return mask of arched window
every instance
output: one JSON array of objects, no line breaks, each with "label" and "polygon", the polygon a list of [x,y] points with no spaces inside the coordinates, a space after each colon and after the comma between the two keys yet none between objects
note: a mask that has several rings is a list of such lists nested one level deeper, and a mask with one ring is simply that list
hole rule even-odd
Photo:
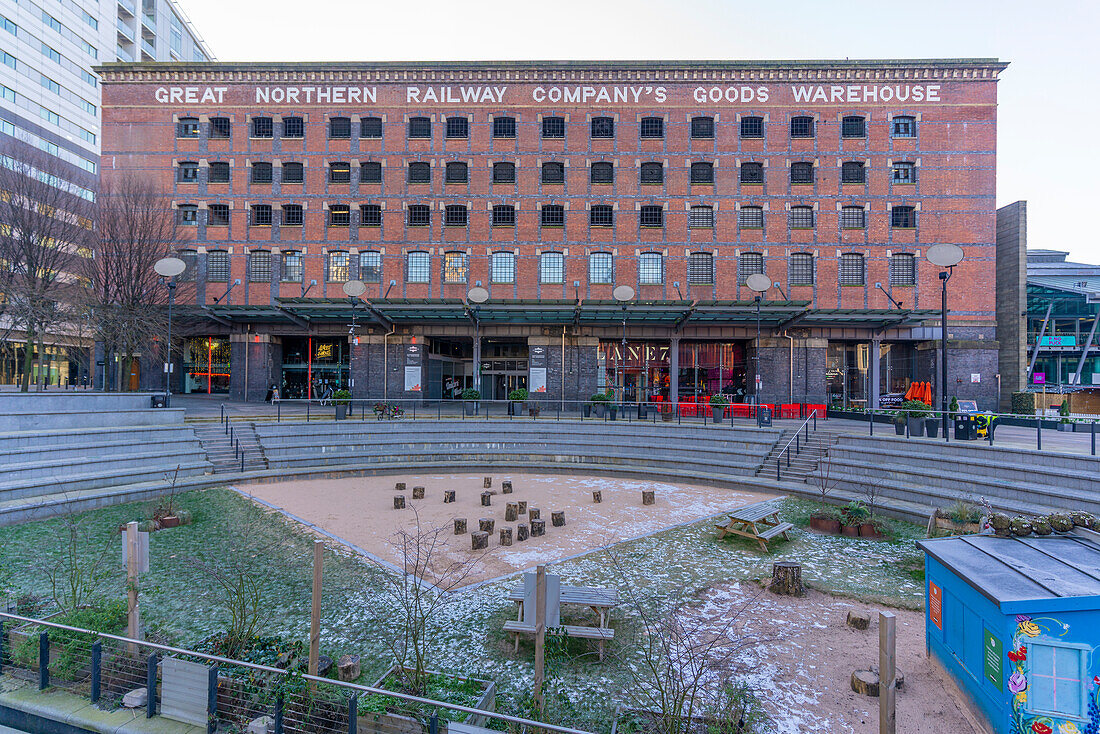
[{"label": "arched window", "polygon": [[360,183],[382,183],[383,169],[381,162],[375,161],[365,161],[360,163]]},{"label": "arched window", "polygon": [[663,118],[657,117],[645,117],[640,122],[640,137],[644,139],[659,139],[664,137],[664,122]]},{"label": "arched window", "polygon": [[740,123],[740,137],[745,138],[764,138],[764,121],[763,117],[757,116],[746,116],[741,118]]},{"label": "arched window", "polygon": [[351,137],[351,120],[347,117],[332,117],[329,121],[329,137],[335,139],[347,139]]},{"label": "arched window", "polygon": [[468,182],[468,165],[464,162],[447,162],[445,170],[445,183],[464,183]]},{"label": "arched window", "polygon": [[689,285],[706,285],[713,284],[715,280],[714,263],[713,253],[705,252],[697,252],[689,254],[688,267],[688,281]]},{"label": "arched window", "polygon": [[593,117],[591,121],[591,138],[614,138],[614,119],[610,117],[602,116],[600,117]]},{"label": "arched window", "polygon": [[380,283],[382,280],[382,257],[380,252],[376,251],[365,251],[360,253],[359,258],[359,280],[368,283]]},{"label": "arched window", "polygon": [[891,210],[891,226],[894,228],[915,228],[917,225],[917,218],[915,206],[894,206]]},{"label": "arched window", "polygon": [[382,138],[383,132],[383,127],[381,118],[377,117],[365,117],[361,119],[360,128],[360,138],[365,139],[377,139]]},{"label": "arched window", "polygon": [[273,179],[273,164],[268,162],[255,161],[251,163],[251,182],[257,184],[270,184]]},{"label": "arched window", "polygon": [[690,182],[694,184],[714,184],[714,167],[712,162],[693,162],[690,168]]},{"label": "arched window", "polygon": [[762,253],[754,252],[747,252],[741,254],[738,259],[738,284],[745,284],[749,276],[755,274],[763,274],[765,271],[764,258]]},{"label": "arched window", "polygon": [[468,222],[468,209],[466,204],[450,204],[445,207],[445,212],[444,222],[445,226],[466,227]]},{"label": "arched window", "polygon": [[916,118],[912,116],[895,116],[892,120],[892,124],[891,128],[893,137],[900,138],[911,138],[916,137]]},{"label": "arched window", "polygon": [[614,210],[612,206],[608,205],[593,205],[590,210],[590,224],[593,226],[613,226],[614,222]]},{"label": "arched window", "polygon": [[565,168],[563,163],[559,162],[544,162],[541,167],[541,179],[543,184],[560,184],[565,182]]},{"label": "arched window", "polygon": [[208,282],[228,282],[230,268],[228,251],[222,250],[207,251],[206,278]]},{"label": "arched window", "polygon": [[764,228],[764,219],[763,208],[759,206],[742,206],[738,212],[738,223],[741,228]]},{"label": "arched window", "polygon": [[639,223],[641,227],[662,227],[664,223],[663,216],[663,207],[658,205],[646,205],[639,208]]},{"label": "arched window", "polygon": [[789,285],[813,285],[815,281],[815,277],[814,256],[810,253],[794,253],[790,255],[789,266],[788,279]]},{"label": "arched window", "polygon": [[193,117],[180,117],[177,123],[177,138],[198,138],[200,133],[199,120]]},{"label": "arched window", "polygon": [[557,116],[542,117],[542,138],[565,138],[565,118]]},{"label": "arched window", "polygon": [[515,183],[516,179],[516,168],[514,163],[508,162],[495,162],[492,168],[492,181],[494,184],[505,183]]},{"label": "arched window", "polygon": [[336,227],[346,227],[350,226],[350,206],[346,204],[332,204],[328,206],[329,212],[329,226]]},{"label": "arched window", "polygon": [[754,162],[748,162],[740,164],[740,181],[744,184],[761,184],[765,181],[764,167],[762,163]]},{"label": "arched window", "polygon": [[515,226],[516,222],[516,213],[514,205],[507,204],[501,205],[493,205],[492,214],[492,226],[507,227]]},{"label": "arched window", "polygon": [[813,138],[815,135],[815,119],[811,116],[796,116],[791,118],[790,129],[790,138]]},{"label": "arched window", "polygon": [[407,253],[407,268],[406,281],[410,283],[430,283],[430,256],[429,252],[415,251]]},{"label": "arched window", "polygon": [[427,117],[418,116],[409,118],[408,125],[408,138],[420,139],[431,138],[431,120]]},{"label": "arched window", "polygon": [[715,136],[714,118],[707,116],[697,116],[692,118],[691,122],[690,135],[692,139],[713,139]]},{"label": "arched window", "polygon": [[513,252],[503,251],[499,251],[492,254],[491,263],[491,282],[496,283],[513,283],[515,280],[515,256]]},{"label": "arched window", "polygon": [[425,162],[410,162],[408,165],[408,183],[430,183],[431,177],[431,167],[429,163]]},{"label": "arched window", "polygon": [[662,184],[664,180],[664,168],[662,163],[656,162],[647,162],[641,164],[640,171],[640,183],[645,184]]},{"label": "arched window", "polygon": [[847,253],[841,255],[839,263],[839,284],[843,286],[861,286],[865,285],[864,265],[864,258],[862,254],[854,253]]},{"label": "arched window", "polygon": [[299,139],[304,138],[304,121],[302,117],[298,116],[290,116],[282,118],[282,137],[286,139]]},{"label": "arched window", "polygon": [[793,184],[812,184],[814,181],[814,167],[812,163],[808,162],[797,162],[791,164],[790,173],[790,182]]},{"label": "arched window", "polygon": [[564,207],[561,205],[543,205],[540,210],[540,221],[542,226],[551,227],[560,227],[564,225]]},{"label": "arched window", "polygon": [[866,182],[866,171],[864,162],[854,161],[842,163],[841,176],[841,182],[845,184],[862,184]]},{"label": "arched window", "polygon": [[415,204],[417,205],[409,205],[407,211],[407,220],[408,226],[429,226],[431,218],[431,211],[428,205]]},{"label": "arched window", "polygon": [[272,253],[267,250],[253,250],[249,253],[248,266],[248,280],[251,282],[270,282],[272,275]]},{"label": "arched window", "polygon": [[812,207],[808,206],[794,206],[790,208],[789,217],[789,226],[793,229],[808,229],[814,227],[814,212]]},{"label": "arched window", "polygon": [[454,116],[447,118],[446,125],[445,134],[447,138],[456,139],[465,139],[469,137],[469,122],[466,117]]},{"label": "arched window", "polygon": [[713,228],[715,223],[714,216],[714,208],[708,205],[692,205],[689,211],[689,216],[688,225],[692,228]]},{"label": "arched window", "polygon": [[916,286],[916,259],[914,255],[907,253],[896,253],[891,256],[890,269],[890,284],[896,286]]},{"label": "arched window", "polygon": [[842,117],[842,138],[862,138],[866,137],[866,118],[862,116],[853,115]]},{"label": "arched window", "polygon": [[467,253],[459,251],[444,252],[444,268],[443,277],[444,283],[463,283],[467,282],[468,276],[468,258]]},{"label": "arched window", "polygon": [[349,163],[345,162],[331,162],[329,165],[329,177],[330,183],[350,183],[351,179],[351,167]]},{"label": "arched window", "polygon": [[182,282],[190,282],[195,280],[195,276],[197,263],[197,254],[196,250],[186,249],[177,252],[176,257],[183,261],[185,266],[184,270],[176,279]]},{"label": "arched window", "polygon": [[612,163],[608,162],[591,163],[590,172],[590,181],[594,184],[609,184],[614,182],[614,167]]},{"label": "arched window", "polygon": [[639,270],[639,283],[643,285],[663,284],[664,273],[663,268],[663,253],[655,252],[640,253],[638,262]]},{"label": "arched window", "polygon": [[845,206],[841,208],[840,217],[840,224],[841,228],[850,229],[864,229],[866,225],[865,209],[861,206]]},{"label": "arched window", "polygon": [[493,138],[516,138],[516,121],[514,117],[504,116],[498,116],[493,118]]},{"label": "arched window", "polygon": [[605,252],[589,254],[589,279],[592,284],[610,284],[614,282],[614,274],[613,257],[611,253]]},{"label": "arched window", "polygon": [[564,282],[564,257],[563,253],[557,252],[543,252],[540,257],[540,282],[544,284],[559,284]]}]

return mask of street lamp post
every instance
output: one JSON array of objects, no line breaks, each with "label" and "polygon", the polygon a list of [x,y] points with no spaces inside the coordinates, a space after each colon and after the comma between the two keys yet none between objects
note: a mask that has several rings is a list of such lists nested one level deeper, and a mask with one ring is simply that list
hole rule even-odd
[{"label": "street lamp post", "polygon": [[634,299],[635,295],[634,289],[628,285],[619,285],[613,289],[612,293],[614,300],[621,304],[622,312],[622,358],[617,366],[616,382],[618,382],[618,370],[621,366],[623,375],[621,394],[623,403],[622,408],[625,416],[625,362],[627,358],[627,352],[626,347],[627,343],[626,328],[628,303]]},{"label": "street lamp post", "polygon": [[747,287],[756,294],[754,298],[756,313],[756,333],[754,353],[753,401],[757,406],[760,402],[759,395],[759,386],[761,382],[759,367],[759,357],[761,326],[761,314],[762,296],[771,285],[770,279],[762,273],[756,273],[749,276],[746,280]]},{"label": "street lamp post", "polygon": [[172,312],[174,300],[174,293],[176,286],[176,278],[186,270],[186,263],[181,259],[174,257],[166,257],[158,260],[154,265],[154,271],[163,278],[168,289],[168,317],[166,351],[166,360],[164,366],[164,380],[165,408],[170,407],[171,347],[172,341]]},{"label": "street lamp post", "polygon": [[945,442],[949,440],[948,431],[948,378],[947,345],[947,284],[953,273],[953,269],[963,258],[963,251],[958,245],[944,243],[932,246],[927,253],[927,259],[933,264],[945,269],[938,273],[941,284],[941,412]]},{"label": "street lamp post", "polygon": [[473,319],[475,327],[475,334],[473,346],[473,388],[480,395],[481,380],[480,376],[481,370],[481,352],[479,307],[489,299],[489,293],[485,288],[478,286],[469,289],[467,293],[467,301],[474,304],[473,311]]},{"label": "street lamp post", "polygon": [[[353,351],[353,347],[357,344],[357,335],[356,331],[357,323],[357,306],[359,297],[368,290],[366,284],[360,280],[349,280],[342,285],[342,289],[349,298],[352,306],[352,321],[349,330],[349,336],[351,343],[349,346],[349,350]],[[348,388],[354,390],[354,378],[352,368],[352,361],[349,354],[349,379]]]}]

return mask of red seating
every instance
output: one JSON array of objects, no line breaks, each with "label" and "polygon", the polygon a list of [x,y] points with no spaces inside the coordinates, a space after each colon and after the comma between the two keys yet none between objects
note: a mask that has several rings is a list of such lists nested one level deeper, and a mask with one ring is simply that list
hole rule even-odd
[{"label": "red seating", "polygon": [[816,410],[818,419],[825,419],[827,406],[824,404],[805,404],[804,409],[804,417],[809,417],[810,413]]},{"label": "red seating", "polygon": [[801,404],[780,404],[780,418],[789,419],[796,419],[801,417]]},{"label": "red seating", "polygon": [[751,406],[743,403],[737,403],[730,406],[732,417],[737,418],[747,418],[751,417]]}]

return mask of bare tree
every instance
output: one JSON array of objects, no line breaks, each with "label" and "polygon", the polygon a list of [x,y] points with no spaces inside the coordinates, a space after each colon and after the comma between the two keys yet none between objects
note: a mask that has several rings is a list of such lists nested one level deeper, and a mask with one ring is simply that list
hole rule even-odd
[{"label": "bare tree", "polygon": [[60,544],[57,553],[42,557],[41,570],[49,582],[53,599],[62,612],[69,612],[93,602],[104,593],[105,587],[111,582],[117,561],[118,536],[114,529],[95,524],[92,518],[69,509],[61,518],[61,531],[56,535]]},{"label": "bare tree", "polygon": [[9,137],[0,151],[0,267],[3,271],[4,315],[11,329],[23,330],[26,347],[23,357],[22,391],[29,390],[36,340],[39,354],[39,380],[44,376],[42,361],[47,329],[65,323],[70,317],[66,291],[74,288],[73,273],[78,263],[88,251],[93,223],[93,206],[90,192],[68,181],[75,168],[56,157]]}]

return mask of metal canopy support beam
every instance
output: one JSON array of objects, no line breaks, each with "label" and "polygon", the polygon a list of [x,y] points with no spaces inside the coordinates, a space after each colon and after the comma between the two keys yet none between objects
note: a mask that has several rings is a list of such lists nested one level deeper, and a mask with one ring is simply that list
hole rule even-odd
[{"label": "metal canopy support beam", "polygon": [[696,298],[690,306],[681,316],[676,322],[674,326],[674,331],[679,331],[693,315],[698,305],[698,301]]},{"label": "metal canopy support beam", "polygon": [[807,308],[778,324],[776,328],[779,330],[784,330],[804,319],[811,314],[813,309]]},{"label": "metal canopy support beam", "polygon": [[384,328],[393,330],[392,329],[394,325],[391,319],[390,319],[375,308],[373,304],[369,301],[363,300],[362,302],[371,314]]},{"label": "metal canopy support beam", "polygon": [[213,313],[211,309],[207,306],[202,306],[202,308],[206,313],[206,315],[214,321],[224,326],[231,327],[233,323]]},{"label": "metal canopy support beam", "polygon": [[1088,338],[1084,347],[1080,358],[1071,384],[1081,385],[1081,376],[1084,364],[1094,341],[1097,329],[1097,325],[1100,324],[1100,314],[1094,317],[1092,326]]},{"label": "metal canopy support beam", "polygon": [[284,314],[293,322],[299,326],[307,329],[311,326],[310,322],[298,316],[288,309],[281,305],[277,306],[278,310]]},{"label": "metal canopy support beam", "polygon": [[1040,332],[1036,340],[1026,376],[1026,384],[1030,384],[1034,368],[1038,355],[1040,345],[1045,334],[1054,303],[1052,300],[1048,305],[1043,321]]}]

